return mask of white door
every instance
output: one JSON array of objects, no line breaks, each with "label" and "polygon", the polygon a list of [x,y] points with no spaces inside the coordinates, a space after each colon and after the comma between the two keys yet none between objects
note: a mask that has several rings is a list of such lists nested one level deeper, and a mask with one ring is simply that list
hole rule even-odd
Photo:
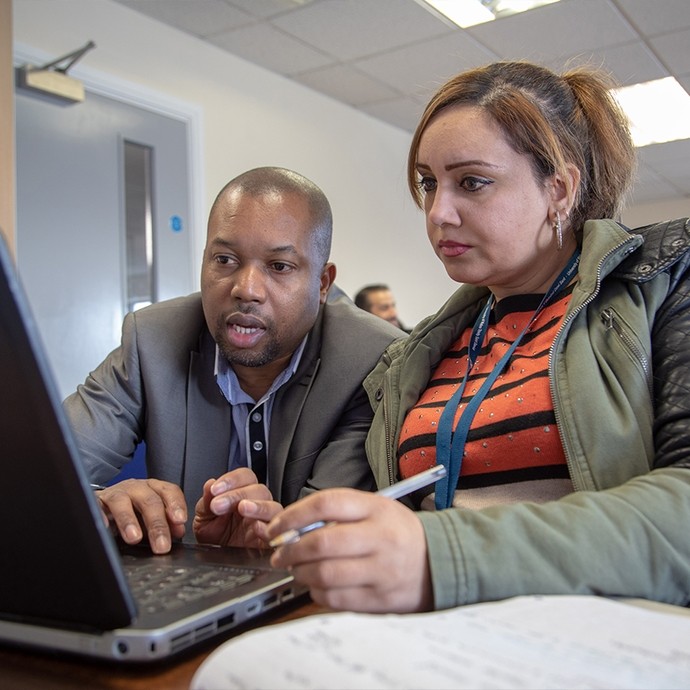
[{"label": "white door", "polygon": [[[119,343],[121,320],[133,302],[147,301],[147,297],[128,297],[128,285],[142,285],[141,270],[150,270],[150,301],[157,301],[193,291],[192,240],[190,234],[188,123],[89,92],[82,103],[67,105],[16,90],[17,228],[17,260],[20,274],[64,398]],[[133,216],[146,214],[141,226],[151,234],[138,242],[127,235]],[[147,254],[142,264],[141,251]]]}]

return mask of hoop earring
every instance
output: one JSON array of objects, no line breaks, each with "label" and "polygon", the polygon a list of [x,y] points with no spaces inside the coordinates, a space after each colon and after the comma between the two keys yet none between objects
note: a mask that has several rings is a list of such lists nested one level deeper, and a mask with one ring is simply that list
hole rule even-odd
[{"label": "hoop earring", "polygon": [[557,210],[556,217],[553,227],[556,235],[557,247],[559,251],[562,250],[563,244],[563,237],[562,224],[559,212]]}]

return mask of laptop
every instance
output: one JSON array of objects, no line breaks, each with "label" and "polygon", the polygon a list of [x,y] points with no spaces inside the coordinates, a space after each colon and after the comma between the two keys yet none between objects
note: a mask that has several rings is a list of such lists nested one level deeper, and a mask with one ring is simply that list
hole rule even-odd
[{"label": "laptop", "polygon": [[[0,644],[10,643],[121,661],[143,662],[161,660],[244,623],[305,593],[288,572],[270,568],[267,551],[176,543],[170,554],[156,557],[147,546],[128,547],[113,535],[104,522],[82,464],[34,321],[1,232],[0,234]],[[172,598],[160,602],[161,592],[172,590]]]}]

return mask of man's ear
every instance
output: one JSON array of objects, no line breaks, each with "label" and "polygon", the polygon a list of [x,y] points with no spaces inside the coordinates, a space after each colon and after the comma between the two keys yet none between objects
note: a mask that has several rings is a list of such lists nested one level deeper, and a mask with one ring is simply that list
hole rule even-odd
[{"label": "man's ear", "polygon": [[337,271],[335,264],[328,262],[325,265],[322,271],[320,279],[320,302],[321,304],[325,303],[329,289],[334,283]]}]

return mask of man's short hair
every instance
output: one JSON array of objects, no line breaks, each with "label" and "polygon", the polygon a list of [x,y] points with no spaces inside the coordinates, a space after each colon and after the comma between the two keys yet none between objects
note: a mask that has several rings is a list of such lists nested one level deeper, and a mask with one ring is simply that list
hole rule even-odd
[{"label": "man's short hair", "polygon": [[312,221],[312,227],[319,257],[324,265],[328,261],[331,249],[333,224],[331,206],[323,191],[312,181],[300,174],[285,168],[267,166],[253,169],[245,172],[230,180],[220,191],[216,197],[211,208],[210,216],[222,197],[230,190],[238,189],[252,196],[259,196],[267,193],[292,194],[304,198],[309,207]]},{"label": "man's short hair", "polygon": [[355,296],[354,301],[356,306],[367,311],[371,310],[370,309],[369,294],[382,291],[390,291],[390,287],[386,284],[381,283],[377,284],[371,284],[363,287]]}]

